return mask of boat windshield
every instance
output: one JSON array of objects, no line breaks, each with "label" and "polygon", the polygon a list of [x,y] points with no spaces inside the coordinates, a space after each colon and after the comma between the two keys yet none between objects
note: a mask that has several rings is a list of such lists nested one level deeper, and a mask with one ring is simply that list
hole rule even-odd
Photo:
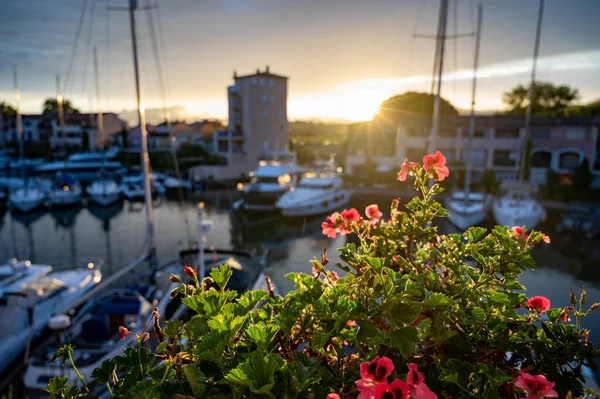
[{"label": "boat windshield", "polygon": [[253,184],[259,183],[266,184],[273,184],[282,185],[287,184],[291,182],[291,177],[288,173],[280,176],[253,176],[250,182]]}]

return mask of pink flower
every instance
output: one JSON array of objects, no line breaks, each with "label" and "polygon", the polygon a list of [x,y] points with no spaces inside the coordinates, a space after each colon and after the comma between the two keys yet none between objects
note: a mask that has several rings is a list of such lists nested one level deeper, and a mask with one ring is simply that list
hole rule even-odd
[{"label": "pink flower", "polygon": [[530,235],[526,234],[522,228],[523,227],[518,226],[514,226],[511,230],[513,235],[518,238],[522,238],[523,240],[527,240],[529,236]]},{"label": "pink flower", "polygon": [[359,212],[354,208],[349,209],[351,210],[343,210],[341,214],[342,217],[345,221],[350,222],[348,221],[358,222],[361,218]]},{"label": "pink flower", "polygon": [[383,213],[379,211],[378,205],[377,204],[373,204],[366,207],[365,212],[366,216],[370,219],[371,223],[374,224],[380,221],[383,215]]},{"label": "pink flower", "polygon": [[129,330],[123,326],[119,326],[119,332],[121,335],[121,340],[123,340],[127,337],[126,336],[130,334]]},{"label": "pink flower", "polygon": [[446,159],[439,150],[435,152],[437,153],[433,154],[425,155],[423,158],[423,165],[425,170],[436,180],[441,181],[445,179],[449,175],[449,171],[446,165]]},{"label": "pink flower", "polygon": [[533,310],[539,315],[540,315],[544,312],[550,308],[550,302],[546,297],[542,296],[537,296],[530,298],[527,300],[527,304],[529,308]]},{"label": "pink flower", "polygon": [[529,395],[535,398],[557,398],[558,396],[557,392],[551,389],[554,387],[555,383],[547,381],[546,377],[543,375],[531,375],[523,371],[522,370],[514,385],[518,388],[524,391]]},{"label": "pink flower", "polygon": [[414,399],[437,399],[437,395],[430,390],[424,383],[424,379],[422,374],[418,371],[418,367],[415,363],[407,364],[409,370],[406,381],[411,389],[411,394]]},{"label": "pink flower", "polygon": [[313,264],[312,267],[312,274],[314,278],[315,276],[315,278],[319,276],[320,275],[320,271],[319,270],[315,264]]},{"label": "pink flower", "polygon": [[332,215],[328,216],[324,222],[322,222],[321,226],[323,234],[330,238],[335,238],[337,234],[341,231],[338,226],[338,219],[341,215],[337,212],[334,212]]},{"label": "pink flower", "polygon": [[550,244],[551,242],[551,240],[549,236],[548,235],[544,235],[542,238],[542,241],[547,244]]},{"label": "pink flower", "polygon": [[327,395],[326,399],[340,399],[340,396],[337,394],[335,393],[331,393]]},{"label": "pink flower", "polygon": [[[334,271],[331,271],[327,273],[327,277],[330,279],[325,279],[324,283],[325,287],[331,287],[336,285],[337,281],[339,278],[338,274]],[[331,284],[330,282],[331,280]]]},{"label": "pink flower", "polygon": [[360,393],[357,399],[372,399],[374,390],[377,385],[383,382],[386,382],[387,377],[391,374],[394,369],[393,363],[390,358],[378,356],[372,360],[373,361],[361,363],[360,370],[361,379],[355,382]]},{"label": "pink flower", "polygon": [[399,255],[394,255],[393,257],[392,255],[392,260],[395,262],[399,262],[401,258],[400,257]]},{"label": "pink flower", "polygon": [[374,399],[410,399],[410,390],[409,385],[399,379],[395,379],[391,384],[384,383],[377,385],[374,391]]},{"label": "pink flower", "polygon": [[408,158],[405,158],[400,170],[397,175],[397,180],[400,181],[405,181],[409,173],[416,167],[416,163],[414,162],[408,162]]},{"label": "pink flower", "polygon": [[352,320],[348,320],[346,323],[346,326],[349,327],[356,327],[357,325],[356,321]]}]

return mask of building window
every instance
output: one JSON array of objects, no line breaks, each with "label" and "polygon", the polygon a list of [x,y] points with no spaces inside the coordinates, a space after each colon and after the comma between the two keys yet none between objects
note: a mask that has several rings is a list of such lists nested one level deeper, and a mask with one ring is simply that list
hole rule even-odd
[{"label": "building window", "polygon": [[516,161],[518,158],[518,152],[514,152],[509,150],[495,150],[494,153],[493,166],[516,166]]},{"label": "building window", "polygon": [[580,154],[575,152],[565,152],[559,155],[559,169],[565,169],[572,170],[576,169],[580,162]]},{"label": "building window", "polygon": [[450,129],[440,129],[439,132],[439,136],[442,137],[456,137],[457,133],[456,129],[448,128]]},{"label": "building window", "polygon": [[268,101],[268,95],[264,94],[262,96],[262,102],[265,103]]},{"label": "building window", "polygon": [[273,79],[269,79],[269,86],[273,87],[275,84],[274,80]]},{"label": "building window", "polygon": [[406,128],[407,132],[407,135],[411,137],[421,137],[426,136],[426,132],[424,128]]},{"label": "building window", "polygon": [[264,78],[260,78],[259,81],[261,86],[267,85],[266,84],[266,80]]},{"label": "building window", "polygon": [[273,95],[271,95],[270,99],[271,101],[275,101],[275,96]]},{"label": "building window", "polygon": [[257,83],[257,79],[256,78],[252,78],[251,80],[251,84],[254,85]]},{"label": "building window", "polygon": [[550,168],[551,166],[552,155],[551,152],[547,151],[537,151],[531,154],[531,167],[540,168]]},{"label": "building window", "polygon": [[[481,138],[486,137],[486,130],[484,129],[475,129],[473,133],[473,137],[477,138]],[[468,131],[467,133],[467,138],[468,136]]]},{"label": "building window", "polygon": [[576,129],[578,128],[573,128],[575,129],[569,129],[565,131],[565,139],[568,140],[585,140],[585,130],[582,128]]},{"label": "building window", "polygon": [[519,130],[517,129],[513,129],[509,130],[505,129],[499,129],[501,130],[496,130],[495,135],[496,138],[518,138],[519,136]]},{"label": "building window", "polygon": [[487,162],[486,161],[486,149],[474,149],[470,150],[462,150],[462,160],[465,165],[470,161],[472,166],[486,166]]},{"label": "building window", "polygon": [[532,130],[532,136],[531,134],[532,139],[537,140],[541,140],[550,139],[550,129],[544,128],[537,128]]},{"label": "building window", "polygon": [[424,149],[414,148],[407,148],[406,151],[405,157],[409,159],[409,160],[416,159],[421,159],[425,153]]},{"label": "building window", "polygon": [[262,116],[264,117],[268,116],[268,112],[269,111],[265,110],[262,112]]}]

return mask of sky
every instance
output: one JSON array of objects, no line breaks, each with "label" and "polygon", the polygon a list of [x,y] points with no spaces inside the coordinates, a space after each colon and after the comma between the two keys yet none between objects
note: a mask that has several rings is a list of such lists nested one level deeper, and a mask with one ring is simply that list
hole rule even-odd
[{"label": "sky", "polygon": [[[288,111],[290,120],[356,121],[370,119],[385,98],[410,90],[430,91],[435,40],[414,37],[415,34],[436,34],[439,0],[138,0],[141,5],[153,4],[156,9],[136,12],[137,18],[144,101],[147,108],[169,107],[176,111],[176,116],[190,120],[206,117],[227,118],[227,86],[232,84],[233,70],[245,75],[269,65],[272,72],[289,76]],[[97,108],[93,74],[92,48],[97,45],[100,80],[100,107],[106,111],[122,112],[136,109],[128,12],[113,9],[127,7],[129,0],[0,0],[0,99],[14,104],[13,67],[18,69],[22,100],[21,107],[24,113],[40,112],[44,98],[56,96],[56,76],[61,75],[64,95],[83,111]],[[579,88],[583,103],[600,99],[600,23],[600,0],[546,0],[537,78]],[[502,109],[502,93],[515,86],[529,81],[539,0],[483,0],[483,22],[477,104],[479,113]],[[474,43],[473,37],[447,41],[442,95],[461,109],[469,109]],[[447,34],[474,32],[477,0],[450,0]],[[160,61],[156,61],[149,19],[154,21]],[[76,51],[74,45],[81,13],[84,17]],[[165,77],[164,96],[159,81],[159,63]]]}]

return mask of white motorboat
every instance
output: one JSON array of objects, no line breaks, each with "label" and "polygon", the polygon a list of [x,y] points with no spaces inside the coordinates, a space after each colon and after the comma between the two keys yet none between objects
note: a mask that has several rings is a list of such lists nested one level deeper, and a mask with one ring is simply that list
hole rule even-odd
[{"label": "white motorboat", "polygon": [[22,212],[29,212],[35,210],[43,204],[46,198],[46,193],[41,188],[33,186],[26,185],[26,187],[17,189],[13,191],[9,194],[9,205],[14,208]]},{"label": "white motorboat", "polygon": [[77,204],[81,201],[82,195],[82,189],[79,183],[69,174],[65,173],[58,174],[58,176],[53,188],[49,191],[48,196],[50,203],[53,207],[62,206],[69,206]]},{"label": "white motorboat", "polygon": [[45,265],[34,265],[27,261],[19,262],[12,260],[9,264],[0,266],[0,349],[3,355],[0,361],[0,372],[8,366],[19,354],[25,350],[29,341],[43,330],[52,316],[82,296],[101,281],[101,272],[92,268],[58,271],[53,271],[51,266]]},{"label": "white motorboat", "polygon": [[536,199],[537,187],[531,183],[520,181],[503,181],[501,187],[501,193],[493,203],[492,210],[494,218],[498,224],[509,227],[518,226],[524,226],[529,229],[533,229],[541,221],[546,220],[546,212],[542,205]]},{"label": "white motorboat", "polygon": [[339,210],[349,202],[351,197],[351,193],[343,188],[343,180],[333,171],[328,170],[320,172],[309,172],[301,179],[299,184],[288,192],[284,193],[276,202],[276,206],[283,216],[288,217],[303,217],[329,213],[335,210]]},{"label": "white motorboat", "polygon": [[93,181],[101,170],[104,169],[106,176],[118,176],[125,170],[124,166],[118,161],[107,161],[103,163],[102,161],[87,161],[83,160],[76,162],[70,161],[64,162],[60,161],[47,163],[36,167],[35,172],[36,175],[42,177],[49,177],[54,176],[58,173],[63,172],[67,172],[74,176],[77,180],[85,183]]},{"label": "white motorboat", "polygon": [[277,201],[282,195],[290,190],[297,182],[301,170],[297,167],[295,154],[285,151],[267,152],[263,160],[259,161],[259,166],[256,171],[251,172],[251,182],[242,188],[242,199],[233,204],[234,209],[241,209],[249,211],[271,211],[276,209],[275,205]]},{"label": "white motorboat", "polygon": [[450,222],[460,229],[464,230],[472,226],[478,225],[484,221],[488,215],[491,201],[491,197],[480,193],[469,192],[466,196],[465,191],[458,191],[453,193],[445,200],[445,207],[448,212]]},{"label": "white motorboat", "polygon": [[99,205],[103,206],[107,206],[112,204],[120,200],[121,193],[123,188],[113,180],[107,179],[101,179],[96,181],[90,185],[86,188],[86,192],[90,199],[90,200]]}]

